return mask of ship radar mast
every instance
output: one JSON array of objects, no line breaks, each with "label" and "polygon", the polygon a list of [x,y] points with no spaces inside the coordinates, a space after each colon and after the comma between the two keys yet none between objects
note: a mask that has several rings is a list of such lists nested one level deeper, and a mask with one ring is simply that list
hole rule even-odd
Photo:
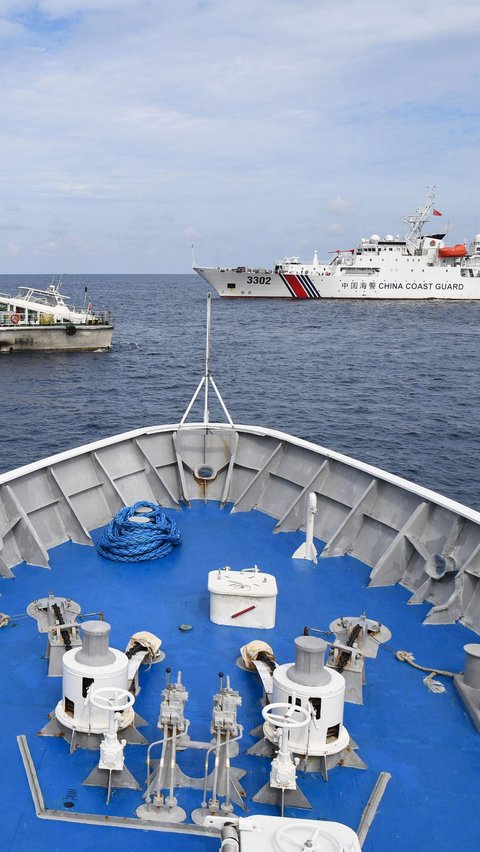
[{"label": "ship radar mast", "polygon": [[421,235],[422,229],[424,225],[428,220],[434,208],[435,195],[436,187],[434,186],[430,191],[425,206],[418,208],[414,214],[409,216],[404,217],[403,221],[411,228],[406,236],[406,244],[414,250],[418,248],[418,241]]}]

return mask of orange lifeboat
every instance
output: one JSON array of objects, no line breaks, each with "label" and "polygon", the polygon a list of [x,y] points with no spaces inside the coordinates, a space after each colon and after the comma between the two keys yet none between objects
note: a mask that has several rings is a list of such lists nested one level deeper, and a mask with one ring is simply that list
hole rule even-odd
[{"label": "orange lifeboat", "polygon": [[448,247],[444,247],[440,248],[438,253],[440,258],[454,258],[463,257],[467,255],[467,247],[463,244],[457,244],[454,246]]}]

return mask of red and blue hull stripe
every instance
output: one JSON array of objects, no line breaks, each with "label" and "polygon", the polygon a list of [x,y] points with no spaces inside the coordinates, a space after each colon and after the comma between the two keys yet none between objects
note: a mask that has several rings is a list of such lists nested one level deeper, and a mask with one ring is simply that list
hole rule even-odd
[{"label": "red and blue hull stripe", "polygon": [[320,298],[320,294],[311,279],[307,274],[287,273],[280,272],[279,274],[293,298],[301,299]]}]

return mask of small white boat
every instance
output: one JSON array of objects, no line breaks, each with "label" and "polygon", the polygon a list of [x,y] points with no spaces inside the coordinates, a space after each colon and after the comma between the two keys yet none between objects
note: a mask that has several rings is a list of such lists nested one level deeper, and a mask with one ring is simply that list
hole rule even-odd
[{"label": "small white boat", "polygon": [[111,311],[94,311],[90,302],[80,309],[65,304],[70,299],[59,291],[61,284],[52,282],[45,291],[28,285],[20,287],[16,296],[0,293],[0,352],[41,350],[45,351],[60,350],[89,350],[108,349],[111,345],[113,330]]}]

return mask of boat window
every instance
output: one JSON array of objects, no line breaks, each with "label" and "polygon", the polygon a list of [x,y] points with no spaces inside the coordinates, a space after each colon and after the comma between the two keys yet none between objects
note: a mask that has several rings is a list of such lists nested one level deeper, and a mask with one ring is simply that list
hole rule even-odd
[{"label": "boat window", "polygon": [[[295,700],[295,706],[297,706],[301,707],[302,705],[301,699],[297,697]],[[287,702],[288,704],[292,704],[293,702],[293,696],[288,696]]]},{"label": "boat window", "polygon": [[19,289],[18,298],[27,301],[54,306],[58,303],[57,297],[53,294],[45,291],[37,290],[30,288],[23,287]]},{"label": "boat window", "polygon": [[332,726],[327,729],[326,742],[331,742],[337,739],[338,739],[340,727],[340,723],[336,725]]},{"label": "boat window", "polygon": [[85,699],[87,696],[88,690],[92,683],[94,683],[94,678],[83,677],[82,680],[82,695]]},{"label": "boat window", "polygon": [[35,294],[32,300],[42,304],[53,306],[57,304],[57,300],[54,296],[46,294]]},{"label": "boat window", "polygon": [[230,289],[235,289],[236,286],[235,283],[227,283],[227,288]]},{"label": "boat window", "polygon": [[74,715],[74,703],[72,700],[65,696],[64,702],[65,712],[69,715],[73,717]]},{"label": "boat window", "polygon": [[311,697],[310,702],[314,711],[314,716],[317,720],[320,719],[321,715],[321,705],[322,699],[319,697]]}]

